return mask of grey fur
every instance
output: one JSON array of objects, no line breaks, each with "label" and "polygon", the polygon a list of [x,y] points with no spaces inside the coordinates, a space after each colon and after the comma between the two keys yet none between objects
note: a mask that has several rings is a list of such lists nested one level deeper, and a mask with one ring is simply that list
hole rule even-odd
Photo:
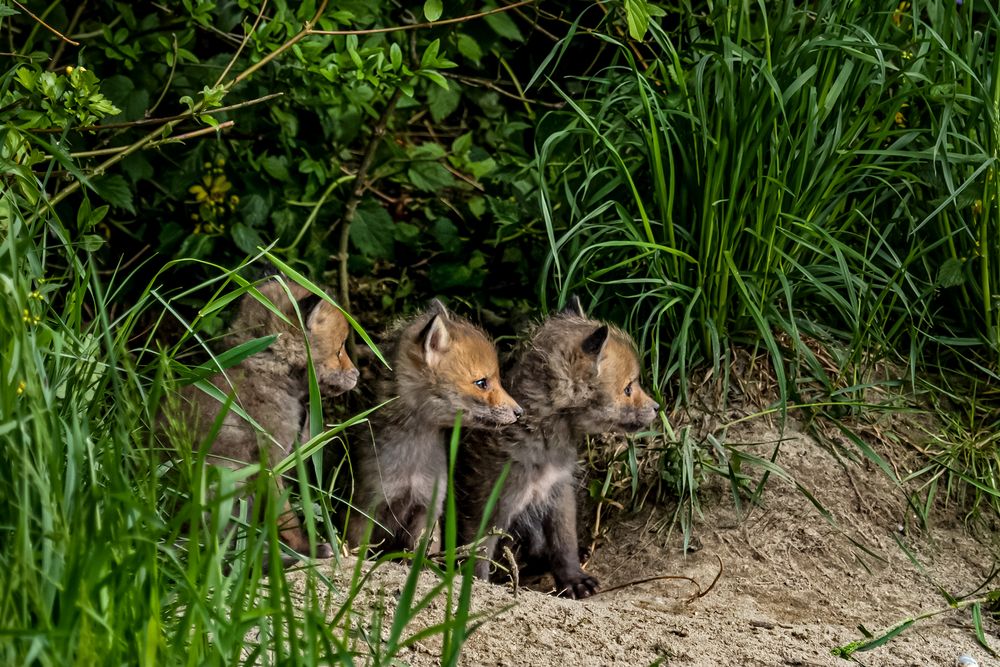
[{"label": "grey fur", "polygon": [[[268,334],[280,334],[271,346],[222,373],[211,376],[208,380],[225,394],[234,393],[234,402],[260,425],[265,433],[260,433],[242,417],[231,411],[223,417],[220,431],[211,446],[206,460],[214,465],[237,469],[262,460],[274,463],[286,457],[295,445],[306,411],[304,404],[308,394],[306,338],[301,330],[283,321],[249,294],[241,298],[239,311],[225,340],[230,347]],[[359,375],[343,348],[349,326],[340,311],[322,300],[308,315],[306,327],[313,364],[321,392],[330,395],[338,395],[353,388]],[[208,432],[223,406],[219,401],[193,386],[180,390],[183,418],[195,435]],[[307,553],[309,546],[296,515],[286,506],[279,532],[283,541],[300,553]],[[275,279],[260,286],[259,291],[292,323],[298,318],[286,292]],[[296,302],[309,295],[309,291],[292,283],[290,290]],[[317,546],[317,557],[330,557],[333,549],[326,543]],[[277,476],[276,483],[281,492],[284,482]]]},{"label": "grey fur", "polygon": [[[460,410],[463,414],[463,429],[490,429],[514,422],[523,411],[501,387],[496,350],[485,333],[467,321],[450,314],[436,299],[425,312],[396,326],[387,335],[382,346],[394,370],[379,384],[379,400],[396,399],[378,411],[371,420],[373,439],[359,429],[352,438],[351,459],[355,475],[354,513],[347,529],[350,544],[360,546],[371,521],[375,520],[369,542],[384,551],[413,550],[421,531],[435,524],[441,513],[446,492],[447,463],[446,440]],[[475,385],[484,380],[488,390]]]},{"label": "grey fur", "polygon": [[[503,430],[463,433],[462,447],[456,470],[455,484],[460,516],[459,539],[467,543],[474,539],[493,486],[507,462],[511,467],[488,525],[510,533],[524,555],[544,561],[553,573],[559,593],[574,598],[587,597],[597,590],[598,582],[580,568],[576,527],[575,477],[577,468],[577,446],[586,434],[638,431],[653,420],[659,407],[638,385],[639,366],[630,337],[614,327],[583,317],[575,306],[548,319],[530,335],[526,345],[518,353],[509,376],[510,393],[526,409],[524,420]],[[476,576],[489,578],[490,561],[497,558],[498,537],[487,538],[485,558],[477,563]]]}]

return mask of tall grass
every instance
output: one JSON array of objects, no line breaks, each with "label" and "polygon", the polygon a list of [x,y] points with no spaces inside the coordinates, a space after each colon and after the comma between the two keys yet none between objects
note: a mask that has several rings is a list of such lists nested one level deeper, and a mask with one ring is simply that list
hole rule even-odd
[{"label": "tall grass", "polygon": [[[18,186],[0,194],[0,480],[0,664],[81,664],[389,664],[421,637],[448,634],[448,660],[454,663],[479,616],[469,613],[468,583],[459,590],[459,567],[446,568],[428,595],[373,606],[357,599],[376,564],[359,563],[339,577],[325,564],[306,561],[287,569],[276,530],[286,497],[275,492],[271,476],[297,469],[299,482],[294,488],[313,539],[336,540],[330,478],[311,483],[307,470],[350,421],[327,428],[313,418],[313,436],[284,461],[232,471],[205,465],[205,452],[217,430],[180,437],[184,428],[165,428],[160,411],[169,412],[177,376],[194,379],[236,362],[248,349],[211,356],[204,324],[211,315],[251,289],[238,273],[217,267],[218,277],[197,288],[205,305],[187,322],[178,304],[190,294],[171,294],[162,273],[130,303],[120,297],[130,276],[102,273],[90,253],[92,244],[40,203],[44,184],[25,171],[15,171]],[[454,592],[445,622],[413,624],[418,612],[438,597]],[[168,320],[181,323],[182,341],[169,349],[158,342],[157,328]],[[188,369],[179,359],[194,347],[213,361]],[[310,368],[312,409],[320,407],[315,375]],[[87,215],[99,215],[87,202],[79,226],[88,229]],[[288,277],[318,289],[286,266]],[[391,630],[380,626],[382,617],[391,618]],[[246,503],[250,493],[264,502]]]},{"label": "tall grass", "polygon": [[606,312],[626,323],[643,345],[657,393],[686,400],[692,367],[707,365],[724,378],[729,345],[743,343],[767,350],[782,412],[788,404],[819,400],[860,408],[869,382],[866,368],[883,359],[905,365],[907,381],[965,356],[967,373],[995,367],[1000,349],[996,329],[997,264],[1000,259],[996,178],[1000,44],[996,9],[987,3],[935,0],[896,7],[828,1],[804,5],[790,1],[687,3],[651,31],[641,48],[599,34],[579,35],[616,54],[614,63],[595,77],[563,85],[565,107],[542,120],[536,144],[540,202],[552,252],[542,282],[559,292],[587,289]]}]

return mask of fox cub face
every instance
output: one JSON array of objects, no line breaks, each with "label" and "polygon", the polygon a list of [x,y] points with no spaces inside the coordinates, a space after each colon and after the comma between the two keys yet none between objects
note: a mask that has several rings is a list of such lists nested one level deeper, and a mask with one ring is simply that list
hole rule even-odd
[{"label": "fox cub face", "polygon": [[634,432],[640,430],[653,421],[659,406],[640,385],[640,368],[630,337],[620,331],[614,330],[607,325],[598,325],[580,343],[581,354],[577,358],[582,378],[586,378],[592,398],[580,413],[580,424],[591,433],[614,431]]},{"label": "fox cub face", "polygon": [[577,303],[575,307],[549,318],[535,331],[516,366],[512,380],[521,396],[535,405],[544,405],[547,413],[568,415],[580,431],[592,434],[608,432],[632,432],[640,430],[654,419],[659,406],[640,385],[640,368],[632,339],[619,329],[585,317]]},{"label": "fox cub face", "polygon": [[472,427],[487,427],[511,424],[523,414],[522,409],[504,389],[501,383],[496,348],[483,331],[461,318],[449,314],[440,301],[434,300],[429,310],[415,320],[404,334],[396,361],[397,366],[398,392],[403,400],[432,417],[438,427],[446,428],[453,425],[456,412],[463,411],[463,424]]},{"label": "fox cub face", "polygon": [[281,334],[268,349],[277,371],[283,365],[291,376],[305,373],[309,357],[306,350],[306,340],[321,391],[329,395],[338,395],[354,388],[360,375],[348,356],[345,347],[349,332],[349,325],[340,310],[321,299],[310,311],[305,322],[305,340],[297,325],[296,307],[303,308],[315,295],[295,283],[288,285],[295,304],[290,301],[284,287],[275,279],[260,285],[259,290],[288,321],[286,322],[250,294],[241,299],[239,312],[232,325],[232,332],[226,339],[232,345],[270,334]]}]

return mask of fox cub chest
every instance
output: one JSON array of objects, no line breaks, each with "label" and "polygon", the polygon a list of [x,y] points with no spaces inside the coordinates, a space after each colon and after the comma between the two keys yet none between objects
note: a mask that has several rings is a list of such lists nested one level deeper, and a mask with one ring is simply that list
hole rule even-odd
[{"label": "fox cub chest", "polygon": [[529,464],[524,467],[518,479],[510,481],[519,482],[518,488],[512,490],[514,492],[511,504],[511,514],[515,516],[534,507],[544,507],[548,505],[554,490],[561,484],[570,482],[572,478],[572,468],[547,462],[540,464]]}]

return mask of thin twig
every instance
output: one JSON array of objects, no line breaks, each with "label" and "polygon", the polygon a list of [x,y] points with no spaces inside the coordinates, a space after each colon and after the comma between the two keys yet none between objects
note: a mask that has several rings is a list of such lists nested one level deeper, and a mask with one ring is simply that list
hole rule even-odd
[{"label": "thin twig", "polygon": [[[66,34],[71,34],[77,25],[87,5],[87,0],[83,0],[78,6],[66,29]],[[56,50],[50,61],[47,69],[51,71],[55,70],[60,59],[64,51],[67,42],[61,40]]]},{"label": "thin twig", "polygon": [[[191,138],[225,130],[231,128],[235,123],[230,120],[215,126],[204,127],[184,134],[169,137],[156,141],[149,142],[144,145],[145,149],[155,148],[165,144],[179,142]],[[82,158],[113,154],[121,150],[121,147],[110,148],[79,152],[70,154],[70,157],[77,158]]]},{"label": "thin twig", "polygon": [[254,33],[261,20],[267,5],[267,0],[263,0],[260,10],[251,28],[246,33],[242,41],[231,59],[214,85],[219,86],[229,73],[251,37]]},{"label": "thin twig", "polygon": [[[355,181],[351,195],[345,204],[344,213],[340,221],[341,225],[339,243],[339,277],[338,294],[340,307],[346,311],[350,312],[350,300],[348,280],[349,239],[350,227],[363,194],[370,185],[368,174],[374,159],[375,152],[384,134],[389,120],[402,94],[402,90],[397,88],[389,100],[381,116],[372,131],[371,137],[355,176]],[[353,334],[349,339],[349,351],[352,356],[356,354]]]},{"label": "thin twig", "polygon": [[[226,112],[269,101],[285,94],[281,92],[277,92],[235,104],[196,112],[187,111],[181,114],[166,117],[142,119],[126,122],[89,126],[78,126],[70,129],[77,131],[95,131],[126,128],[189,119],[197,116],[212,115]],[[49,127],[51,128],[36,128],[29,131],[37,133],[61,133],[63,128]]]},{"label": "thin twig", "polygon": [[39,17],[26,8],[22,3],[17,0],[12,0],[12,2],[28,15],[41,25],[57,36],[62,40],[74,46],[79,46],[79,42],[73,41],[46,23]]},{"label": "thin twig", "polygon": [[436,21],[381,28],[350,30],[312,30],[310,34],[335,36],[352,35],[362,35],[377,34],[421,29],[470,21],[490,15],[505,12],[534,2],[537,0],[522,0],[517,3],[465,16]]},{"label": "thin twig", "polygon": [[525,103],[536,104],[547,108],[560,109],[564,107],[565,103],[554,103],[531,99],[522,96],[508,91],[490,79],[469,76],[443,71],[441,74],[446,77],[474,87],[479,86],[492,90],[502,95],[514,100]]},{"label": "thin twig", "polygon": [[241,82],[282,53],[296,44],[305,37],[316,33],[311,27],[319,20],[326,8],[329,0],[323,0],[315,15],[310,21],[305,23],[302,30],[290,39],[256,63],[252,65],[238,75],[232,82],[228,88],[231,88]]},{"label": "thin twig", "polygon": [[144,114],[144,116],[151,116],[163,101],[173,81],[179,57],[179,44],[177,38],[176,33],[171,34],[173,54],[171,68],[160,94],[155,102]]},{"label": "thin twig", "polygon": [[705,596],[713,589],[723,573],[723,560],[716,554],[719,565],[719,569],[715,577],[709,586],[703,592],[699,583],[693,578],[681,575],[660,575],[634,580],[609,588],[597,591],[590,597],[594,597],[634,586],[656,581],[673,580],[681,580],[691,582],[695,587],[697,591],[686,599],[684,603],[689,604],[695,600]]}]

